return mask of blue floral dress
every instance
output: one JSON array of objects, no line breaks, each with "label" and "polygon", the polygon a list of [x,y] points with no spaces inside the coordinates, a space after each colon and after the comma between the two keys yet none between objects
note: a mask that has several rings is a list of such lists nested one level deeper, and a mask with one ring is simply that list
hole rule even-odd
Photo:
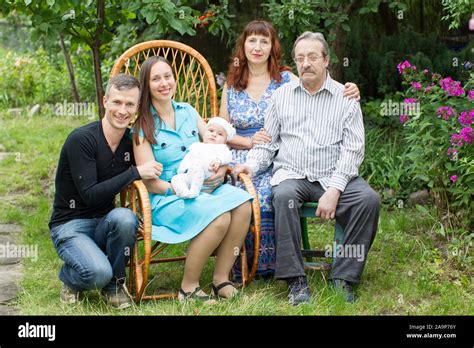
[{"label": "blue floral dress", "polygon": [[[227,108],[231,122],[236,129],[238,135],[245,137],[251,137],[264,126],[264,119],[271,96],[276,89],[290,81],[290,73],[286,71],[281,72],[282,80],[278,83],[273,79],[257,103],[248,95],[247,90],[237,91],[231,87],[227,89]],[[264,278],[272,277],[274,273],[275,257],[275,250],[274,215],[271,199],[272,189],[270,183],[272,172],[272,166],[268,170],[252,178],[252,180],[258,194],[261,208],[261,229],[260,252],[256,276]],[[242,150],[232,149],[233,159],[232,165],[244,163],[248,154],[248,150]],[[248,259],[248,264],[251,265],[253,260],[253,237],[250,232],[245,240]],[[240,260],[238,259],[233,269],[235,279],[241,279]]]}]

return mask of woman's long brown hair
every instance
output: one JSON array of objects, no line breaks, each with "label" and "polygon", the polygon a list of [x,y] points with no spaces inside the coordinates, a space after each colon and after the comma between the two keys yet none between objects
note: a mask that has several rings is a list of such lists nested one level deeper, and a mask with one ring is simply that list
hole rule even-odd
[{"label": "woman's long brown hair", "polygon": [[141,88],[139,112],[139,115],[134,125],[133,139],[138,146],[139,144],[139,131],[143,129],[144,137],[150,144],[156,144],[157,142],[155,136],[155,124],[153,116],[150,110],[151,101],[150,88],[149,86],[151,70],[154,65],[159,62],[163,62],[169,65],[172,71],[171,63],[163,57],[159,56],[150,56],[141,66],[139,77]]},{"label": "woman's long brown hair", "polygon": [[246,56],[245,55],[245,42],[248,36],[255,34],[270,37],[272,46],[268,60],[268,69],[271,78],[277,82],[281,82],[281,76],[280,72],[284,70],[289,70],[288,67],[280,67],[281,57],[281,46],[278,40],[276,31],[271,23],[263,20],[254,20],[246,25],[236,44],[235,52],[229,65],[227,77],[227,83],[228,87],[233,87],[235,90],[240,91],[247,88],[249,75],[249,70]]}]

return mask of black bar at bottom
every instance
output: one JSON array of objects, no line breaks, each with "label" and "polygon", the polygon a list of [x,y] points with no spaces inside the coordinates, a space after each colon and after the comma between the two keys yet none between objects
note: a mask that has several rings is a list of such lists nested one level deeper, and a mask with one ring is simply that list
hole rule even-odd
[{"label": "black bar at bottom", "polygon": [[0,347],[5,348],[12,346],[76,345],[105,345],[128,344],[134,346],[138,343],[163,344],[168,343],[174,346],[181,344],[212,344],[209,340],[214,334],[230,338],[236,343],[243,342],[258,344],[289,344],[292,348],[304,343],[313,346],[316,343],[339,344],[403,344],[434,347],[439,345],[460,346],[472,346],[474,339],[473,331],[474,319],[468,316],[458,317],[425,316],[411,317],[390,316],[372,317],[363,316],[311,317],[195,317],[186,316],[146,317],[121,317],[99,316],[95,317],[12,316],[0,318]]}]

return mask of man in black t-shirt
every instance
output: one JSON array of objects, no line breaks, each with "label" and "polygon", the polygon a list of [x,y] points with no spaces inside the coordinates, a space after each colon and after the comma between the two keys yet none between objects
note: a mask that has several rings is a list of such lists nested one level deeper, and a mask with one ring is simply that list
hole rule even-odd
[{"label": "man in black t-shirt", "polygon": [[114,200],[116,195],[134,180],[155,178],[161,176],[162,166],[153,160],[138,167],[134,166],[132,142],[127,126],[137,112],[141,84],[131,75],[120,74],[111,78],[107,86],[104,98],[105,115],[103,119],[76,129],[68,136],[61,150],[55,182],[56,189],[52,215],[49,225],[54,246],[59,256],[64,262],[59,274],[62,285],[60,300],[66,303],[77,303],[82,291],[99,289],[110,305],[119,308],[130,307],[130,298],[124,285],[126,264],[135,241],[138,224],[138,220],[131,210],[124,208],[114,208]]}]

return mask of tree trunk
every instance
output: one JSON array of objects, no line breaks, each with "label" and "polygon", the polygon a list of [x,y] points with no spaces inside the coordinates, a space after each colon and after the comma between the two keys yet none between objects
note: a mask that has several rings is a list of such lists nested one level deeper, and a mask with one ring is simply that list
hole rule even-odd
[{"label": "tree trunk", "polygon": [[93,59],[94,73],[95,77],[96,89],[96,95],[98,104],[99,116],[101,118],[105,115],[105,110],[103,104],[103,97],[104,93],[102,85],[101,62],[100,54],[101,42],[100,38],[103,32],[105,15],[105,7],[104,0],[97,0],[97,14],[98,22],[93,40],[91,47]]},{"label": "tree trunk", "polygon": [[101,118],[105,115],[105,110],[103,104],[103,99],[104,93],[102,85],[101,63],[100,56],[100,47],[95,46],[94,44],[91,48],[92,50],[93,62],[95,79],[96,91],[96,96],[98,105],[99,117]]},{"label": "tree trunk", "polygon": [[389,36],[396,34],[398,31],[398,20],[395,15],[394,13],[389,7],[387,3],[381,3],[379,6],[379,14],[381,18],[385,30],[385,34]]},{"label": "tree trunk", "polygon": [[76,103],[80,103],[80,98],[77,89],[74,72],[73,66],[66,48],[64,42],[64,37],[62,33],[60,35],[60,40],[61,46],[65,59],[67,66],[70,79],[71,87],[74,100]]},{"label": "tree trunk", "polygon": [[[344,83],[342,80],[343,76],[343,70],[345,47],[345,40],[347,35],[346,31],[342,29],[341,23],[334,26],[330,31],[335,34],[335,40],[332,45],[335,54],[338,58],[338,63],[331,66],[331,77],[337,81]],[[346,13],[350,17],[355,10],[361,6],[362,0],[356,0],[339,9],[340,13]]]}]

